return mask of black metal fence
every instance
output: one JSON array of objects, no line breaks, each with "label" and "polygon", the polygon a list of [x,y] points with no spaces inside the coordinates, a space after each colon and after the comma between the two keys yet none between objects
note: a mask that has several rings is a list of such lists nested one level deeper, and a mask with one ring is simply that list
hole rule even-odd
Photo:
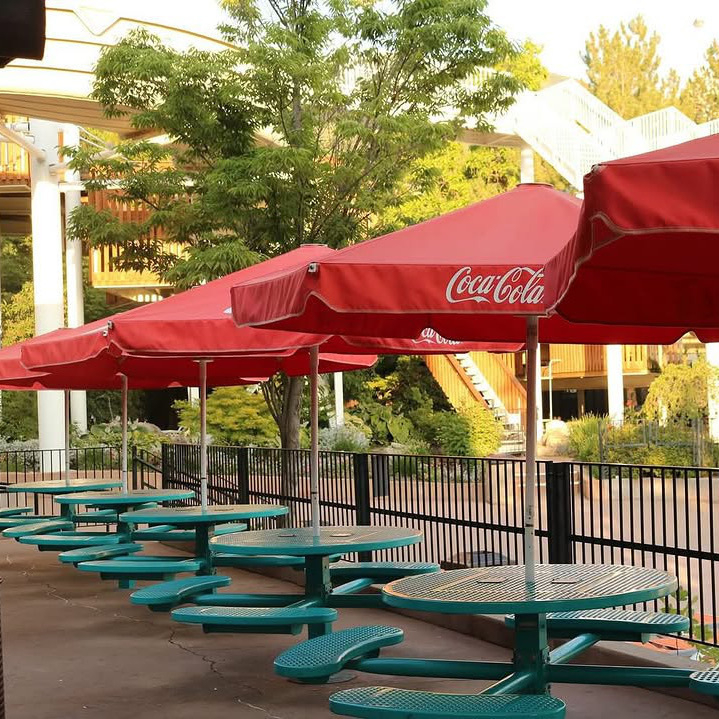
[{"label": "black metal fence", "polygon": [[[33,449],[0,451],[0,486],[21,483],[65,478],[65,449],[42,450]],[[99,446],[100,447],[72,448],[69,453],[71,479],[119,479],[121,475],[120,466],[121,449],[115,447]],[[35,513],[46,515],[59,514],[59,507],[50,495],[29,494],[12,492],[2,495],[2,506],[33,506]]]},{"label": "black metal fence", "polygon": [[[663,569],[678,576],[681,588],[676,595],[659,604],[659,608],[692,616],[691,640],[719,648],[719,576],[719,533],[715,516],[719,516],[719,469],[538,461],[538,554],[541,562],[567,562],[633,564]],[[378,557],[438,562],[447,567],[523,562],[522,523],[524,508],[525,466],[523,460],[335,452],[320,452],[320,493],[323,524],[399,524],[417,528],[425,534],[423,544],[379,553]],[[287,505],[292,512],[285,521],[306,526],[310,520],[309,451],[215,446],[209,449],[209,498],[212,503],[266,502]],[[199,490],[199,448],[195,445],[163,445],[161,454],[132,449],[132,487],[179,487]],[[61,477],[64,464],[63,451],[0,451],[0,483],[5,484]],[[72,477],[119,477],[119,450],[113,447],[71,449]],[[34,505],[38,514],[58,513],[50,497],[10,493],[3,495],[2,505]]]},{"label": "black metal fence", "polygon": [[[539,461],[537,518],[539,559],[543,562],[570,562],[632,564],[663,569],[678,576],[681,590],[657,606],[668,611],[678,611],[693,618],[690,640],[710,646],[719,646],[717,576],[719,569],[719,536],[714,514],[719,514],[719,468],[662,467]],[[425,536],[423,544],[378,553],[378,557],[438,562],[447,567],[523,562],[522,523],[524,508],[525,466],[523,460],[387,454],[363,454],[324,451],[320,457],[320,493],[323,524],[399,524],[420,529]],[[209,462],[209,495],[213,502],[275,502],[291,507],[290,521],[299,526],[310,523],[309,452],[263,448],[211,447]],[[162,455],[162,477],[166,485],[197,488],[198,447],[187,445],[164,445]]]}]

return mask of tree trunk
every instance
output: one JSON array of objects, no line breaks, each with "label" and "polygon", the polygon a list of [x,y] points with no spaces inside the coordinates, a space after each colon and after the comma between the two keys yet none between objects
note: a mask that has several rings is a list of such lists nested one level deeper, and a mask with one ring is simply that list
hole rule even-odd
[{"label": "tree trunk", "polygon": [[281,461],[280,495],[284,498],[283,501],[289,509],[289,514],[278,519],[278,526],[292,526],[295,513],[295,502],[291,500],[296,494],[303,464],[295,451],[300,449],[300,415],[304,385],[304,377],[289,377],[282,375],[263,384],[263,393],[271,413],[278,426],[282,448]]}]

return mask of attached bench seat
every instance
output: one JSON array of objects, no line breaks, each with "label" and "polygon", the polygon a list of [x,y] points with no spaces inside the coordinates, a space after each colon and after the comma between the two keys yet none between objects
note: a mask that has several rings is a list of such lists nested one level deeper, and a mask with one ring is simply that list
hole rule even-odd
[{"label": "attached bench seat", "polygon": [[367,578],[375,579],[379,583],[385,583],[410,576],[439,572],[441,567],[437,564],[420,562],[375,562],[339,562],[330,568],[330,575],[333,581],[349,581],[354,579]]},{"label": "attached bench seat", "polygon": [[217,553],[213,555],[212,564],[216,567],[251,568],[256,567],[290,567],[300,569],[304,568],[304,557],[279,555],[249,556],[245,556],[223,553]]},{"label": "attached bench seat", "polygon": [[[148,541],[161,541],[194,542],[196,538],[196,533],[194,529],[188,529],[182,528],[172,525],[158,525],[153,527],[133,531],[132,535],[134,539]],[[237,523],[228,523],[216,526],[214,535],[226,534],[243,531],[247,529],[247,524]]]},{"label": "attached bench seat", "polygon": [[81,562],[106,559],[121,556],[126,556],[140,551],[144,548],[141,544],[127,543],[122,543],[111,545],[102,545],[86,546],[61,552],[58,557],[61,563],[77,565]]},{"label": "attached bench seat", "polygon": [[203,569],[203,561],[198,559],[176,558],[160,556],[156,557],[145,556],[131,558],[121,557],[113,559],[88,561],[77,564],[77,568],[82,571],[99,573],[102,579],[119,580],[145,579],[166,580],[173,579],[176,574],[185,573],[194,573]]},{"label": "attached bench seat", "polygon": [[[552,638],[571,638],[584,633],[597,634],[603,640],[645,642],[658,633],[667,634],[687,631],[690,626],[690,618],[677,614],[635,611],[616,609],[598,609],[547,613],[547,631]],[[505,618],[506,625],[514,628],[514,616],[510,615]]]},{"label": "attached bench seat", "polygon": [[192,600],[195,595],[212,592],[217,588],[229,585],[231,581],[230,577],[219,575],[199,576],[164,582],[139,589],[129,596],[132,604],[148,606],[152,611],[168,611],[174,607]]},{"label": "attached bench seat", "polygon": [[33,507],[29,506],[24,506],[20,507],[9,507],[0,509],[0,518],[14,517],[20,515],[31,513],[33,511]]},{"label": "attached bench seat", "polygon": [[398,644],[404,640],[404,634],[401,629],[389,626],[376,625],[349,628],[307,640],[292,647],[278,656],[274,663],[275,671],[278,675],[311,683],[323,683],[355,660],[377,656],[381,648]]},{"label": "attached bench seat", "polygon": [[548,695],[492,695],[452,694],[374,686],[350,689],[333,694],[330,698],[330,709],[334,714],[370,719],[514,719],[519,716],[528,719],[563,719],[567,709],[563,701]]},{"label": "attached bench seat", "polygon": [[337,619],[337,612],[333,609],[321,607],[240,608],[226,607],[191,607],[172,610],[172,618],[179,622],[202,625],[203,630],[207,633],[259,633],[300,634],[304,625],[329,625]]},{"label": "attached bench seat", "polygon": [[60,518],[56,515],[35,515],[29,516],[14,515],[3,518],[0,518],[0,530],[29,525],[45,521],[56,520]]},{"label": "attached bench seat", "polygon": [[115,510],[109,509],[100,509],[96,510],[91,510],[82,512],[74,513],[72,519],[75,524],[83,523],[88,524],[113,524],[117,522],[118,518],[118,514]]},{"label": "attached bench seat", "polygon": [[83,547],[90,547],[122,544],[129,542],[129,536],[125,534],[76,531],[70,531],[54,534],[36,534],[19,537],[17,541],[23,544],[34,545],[41,551],[62,551],[71,550]]},{"label": "attached bench seat", "polygon": [[690,675],[689,688],[699,693],[714,696],[719,696],[719,670],[715,669],[694,672]]},{"label": "attached bench seat", "polygon": [[3,536],[11,538],[16,538],[36,534],[45,534],[67,530],[74,530],[74,525],[72,521],[58,518],[53,520],[42,520],[32,523],[20,525],[3,530]]}]

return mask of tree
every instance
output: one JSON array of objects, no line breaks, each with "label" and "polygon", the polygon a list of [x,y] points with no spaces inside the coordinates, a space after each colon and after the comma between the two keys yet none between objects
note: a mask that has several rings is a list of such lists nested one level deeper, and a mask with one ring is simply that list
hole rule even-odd
[{"label": "tree", "polygon": [[719,117],[719,43],[715,40],[705,52],[705,64],[696,70],[688,80],[680,96],[680,109],[699,124]]},{"label": "tree", "polygon": [[[139,140],[120,143],[114,157],[101,159],[85,148],[74,154],[72,165],[90,177],[88,189],[116,191],[122,199],[150,211],[143,220],[127,224],[89,206],[76,209],[71,234],[93,244],[120,244],[124,268],[150,268],[181,288],[208,280],[305,243],[325,243],[335,248],[368,237],[374,217],[392,200],[398,184],[415,161],[441,149],[471,117],[482,127],[487,114],[507,108],[521,83],[508,72],[495,73],[473,88],[462,82],[482,68],[492,68],[516,55],[516,49],[485,14],[486,0],[404,0],[390,6],[341,0],[272,0],[268,5],[251,0],[224,0],[231,21],[223,30],[237,48],[219,53],[173,51],[145,32],[136,32],[103,53],[97,67],[94,95],[110,116],[129,115],[138,133],[165,133],[174,141],[165,145]],[[303,379],[281,377],[263,387],[286,448],[298,447]],[[184,244],[187,253],[180,258],[165,250],[167,240]],[[447,107],[457,110],[441,121]]]},{"label": "tree", "polygon": [[627,23],[621,23],[619,29],[612,32],[602,25],[590,35],[585,45],[583,60],[586,66],[588,85],[591,92],[626,120],[671,105],[675,100],[678,80],[675,72],[663,79],[660,72],[661,60],[658,51],[660,36],[655,32],[650,34],[642,16],[638,15]]}]

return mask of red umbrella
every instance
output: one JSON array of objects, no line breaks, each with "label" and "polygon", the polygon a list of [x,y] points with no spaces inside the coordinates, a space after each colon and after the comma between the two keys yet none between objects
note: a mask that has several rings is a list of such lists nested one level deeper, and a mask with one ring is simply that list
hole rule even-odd
[{"label": "red umbrella", "polygon": [[584,179],[584,203],[576,236],[555,263],[559,272],[576,276],[556,310],[564,317],[575,322],[616,322],[646,325],[680,325],[696,331],[702,341],[716,341],[719,337],[719,293],[717,289],[717,269],[719,265],[719,205],[716,188],[719,183],[719,136],[713,135],[652,152],[599,164]]},{"label": "red umbrella", "polygon": [[[415,336],[427,326],[450,338],[469,340],[519,341],[527,337],[527,377],[534,377],[537,366],[537,333],[539,325],[543,341],[594,343],[671,343],[685,333],[687,325],[651,328],[622,325],[574,325],[553,312],[582,259],[569,252],[579,216],[580,201],[543,185],[522,185],[511,192],[313,261],[300,268],[285,270],[264,281],[250,281],[232,289],[233,312],[238,323],[311,332],[322,330],[345,335]],[[536,433],[527,431],[527,477],[525,503],[525,552],[528,581],[533,581]],[[527,418],[536,414],[536,390],[534,382],[527,382]],[[592,300],[601,307],[608,288]]]}]

